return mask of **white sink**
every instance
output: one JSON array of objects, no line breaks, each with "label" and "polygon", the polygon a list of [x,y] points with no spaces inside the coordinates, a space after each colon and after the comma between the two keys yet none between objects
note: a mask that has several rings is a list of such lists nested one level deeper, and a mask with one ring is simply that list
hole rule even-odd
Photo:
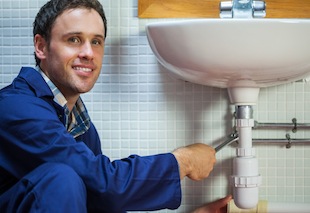
[{"label": "white sink", "polygon": [[252,128],[255,122],[251,115],[252,105],[256,104],[260,88],[286,83],[300,79],[310,74],[310,20],[286,19],[207,19],[203,20],[197,20],[155,23],[147,25],[147,34],[150,45],[159,62],[170,72],[187,81],[204,85],[227,88],[231,102],[236,105],[236,129],[238,133],[238,147],[236,151],[238,155],[234,159],[232,181],[234,201],[239,208],[248,209],[256,207],[259,199],[258,187],[261,181],[261,177],[258,171],[258,164],[252,144]]},{"label": "white sink", "polygon": [[310,19],[197,19],[180,21],[153,23],[147,25],[146,30],[147,35],[151,48],[158,60],[166,69],[180,78],[187,81],[200,84],[224,88],[256,88],[258,93],[259,88],[264,87],[273,86],[298,80],[303,78],[310,74]]}]

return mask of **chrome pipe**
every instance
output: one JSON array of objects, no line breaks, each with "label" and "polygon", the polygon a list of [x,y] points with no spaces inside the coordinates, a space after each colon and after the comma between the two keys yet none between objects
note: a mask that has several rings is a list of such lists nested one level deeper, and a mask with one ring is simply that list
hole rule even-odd
[{"label": "chrome pipe", "polygon": [[253,139],[252,141],[255,143],[266,143],[264,142],[269,143],[289,143],[287,142],[296,143],[310,143],[310,139],[267,139],[261,138],[263,139]]},{"label": "chrome pipe", "polygon": [[295,127],[291,124],[293,123],[261,123],[255,122],[254,125],[253,129],[271,128],[290,128]]},{"label": "chrome pipe", "polygon": [[[291,139],[288,134],[286,139],[270,139],[266,138],[256,139],[252,139],[252,142],[255,143],[286,143],[286,148],[291,148],[292,143],[293,144],[302,143],[310,143],[310,138],[304,139]],[[215,150],[217,152],[219,151],[226,146],[230,145],[230,144],[239,140],[239,137],[236,135],[238,134],[232,134],[228,139],[216,147]]]},{"label": "chrome pipe", "polygon": [[310,123],[297,123],[297,119],[295,118],[293,118],[292,121],[292,123],[262,123],[255,121],[254,120],[254,125],[253,129],[268,129],[272,128],[273,129],[284,128],[286,129],[291,128],[293,132],[296,132],[298,128],[299,129],[305,129],[310,128]]}]

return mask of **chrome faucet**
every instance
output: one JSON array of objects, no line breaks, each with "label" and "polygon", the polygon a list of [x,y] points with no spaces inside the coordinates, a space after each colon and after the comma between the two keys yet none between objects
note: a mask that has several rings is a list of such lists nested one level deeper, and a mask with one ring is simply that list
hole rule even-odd
[{"label": "chrome faucet", "polygon": [[262,18],[266,16],[266,4],[264,1],[258,0],[257,1],[253,0],[233,0],[231,1],[226,1],[220,2],[220,17],[223,18],[247,18],[245,19],[254,18]]}]

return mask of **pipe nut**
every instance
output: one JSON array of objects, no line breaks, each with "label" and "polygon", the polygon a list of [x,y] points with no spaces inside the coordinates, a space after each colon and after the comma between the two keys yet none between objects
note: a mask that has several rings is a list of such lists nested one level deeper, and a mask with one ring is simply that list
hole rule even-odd
[{"label": "pipe nut", "polygon": [[262,181],[261,175],[257,175],[259,176],[250,176],[246,177],[234,176],[230,177],[232,178],[232,183],[234,187],[243,188],[248,188],[259,187],[261,185]]},{"label": "pipe nut", "polygon": [[236,150],[236,154],[238,157],[242,157],[255,156],[256,153],[255,148],[237,148]]},{"label": "pipe nut", "polygon": [[239,127],[254,127],[254,119],[236,119],[236,126]]}]

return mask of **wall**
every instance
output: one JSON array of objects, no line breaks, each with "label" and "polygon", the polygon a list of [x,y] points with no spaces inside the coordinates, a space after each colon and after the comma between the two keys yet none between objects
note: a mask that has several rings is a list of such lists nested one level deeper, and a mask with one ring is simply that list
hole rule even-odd
[{"label": "wall", "polygon": [[[171,151],[177,147],[200,141],[215,146],[222,142],[228,134],[232,132],[232,116],[234,108],[230,106],[226,90],[187,83],[176,79],[170,76],[159,66],[150,49],[145,34],[145,23],[159,21],[155,19],[137,19],[137,0],[102,0],[109,22],[108,36],[105,57],[101,75],[96,85],[90,93],[83,95],[91,116],[99,132],[102,142],[102,148],[105,154],[114,159],[125,157],[131,154],[147,155]],[[293,145],[291,149],[286,149],[284,144],[256,144],[257,154],[259,159],[260,171],[263,177],[263,184],[260,190],[260,197],[269,201],[310,203],[310,146],[304,145]],[[21,66],[34,65],[31,27],[38,8],[44,4],[46,0],[0,0],[0,88],[10,83],[18,73]],[[260,122],[290,122],[295,116],[299,122],[310,122],[310,84],[303,81],[261,90],[258,104],[254,109],[254,118]],[[231,173],[231,159],[235,154],[234,145],[226,148],[217,154],[218,162],[209,178],[201,182],[194,182],[187,179],[183,181],[183,197],[182,206],[174,212],[186,212],[204,202],[213,200],[224,196],[230,192],[228,185],[228,177]],[[291,133],[292,137],[303,138],[310,138],[310,132],[300,130],[295,134],[289,130],[269,131],[255,130],[254,137],[266,138],[270,137],[285,138],[286,131]],[[171,212],[165,209],[161,212]]]}]

